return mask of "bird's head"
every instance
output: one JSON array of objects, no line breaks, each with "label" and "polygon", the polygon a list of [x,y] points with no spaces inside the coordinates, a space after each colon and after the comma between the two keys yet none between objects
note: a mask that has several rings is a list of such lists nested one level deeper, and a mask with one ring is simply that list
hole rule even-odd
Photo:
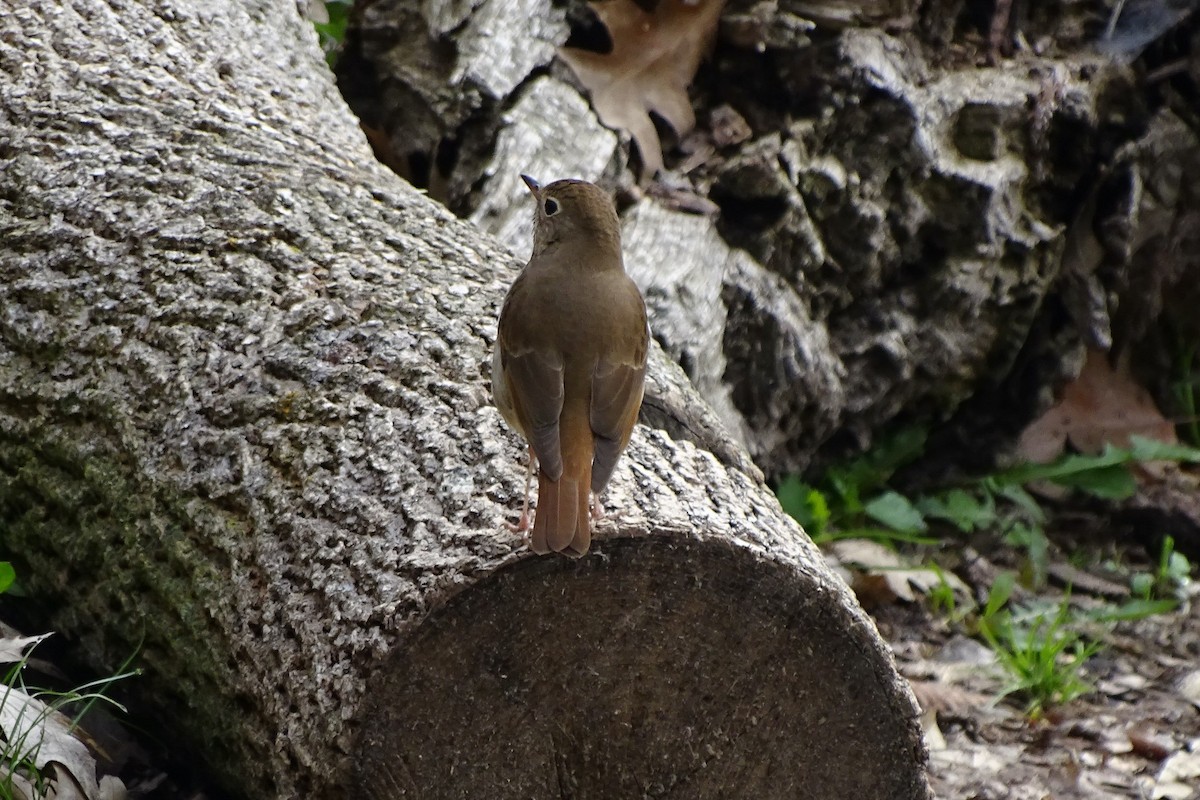
[{"label": "bird's head", "polygon": [[604,248],[613,248],[620,254],[620,224],[612,198],[608,193],[592,183],[576,179],[559,180],[542,187],[532,177],[521,175],[536,200],[533,255],[537,256],[551,248],[560,247],[565,243],[582,243],[599,251]]}]

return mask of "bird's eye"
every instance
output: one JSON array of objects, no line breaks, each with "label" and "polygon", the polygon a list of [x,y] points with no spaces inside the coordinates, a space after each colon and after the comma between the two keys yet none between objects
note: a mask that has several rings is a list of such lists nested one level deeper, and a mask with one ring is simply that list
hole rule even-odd
[{"label": "bird's eye", "polygon": [[543,208],[546,216],[553,216],[560,211],[560,205],[558,201],[549,197],[544,200]]}]

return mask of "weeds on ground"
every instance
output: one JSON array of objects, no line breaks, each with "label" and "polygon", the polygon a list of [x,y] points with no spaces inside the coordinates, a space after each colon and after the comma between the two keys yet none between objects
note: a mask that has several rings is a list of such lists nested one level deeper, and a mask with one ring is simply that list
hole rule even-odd
[{"label": "weeds on ground", "polygon": [[1014,573],[1003,573],[991,587],[987,604],[977,620],[977,631],[993,652],[1008,676],[1008,681],[999,692],[999,697],[1016,695],[1025,701],[1024,712],[1035,718],[1048,706],[1066,703],[1089,692],[1092,687],[1084,676],[1084,664],[1102,648],[1099,642],[1086,640],[1080,631],[1067,595],[1060,603],[1010,607],[1010,601],[1015,582]]},{"label": "weeds on ground", "polygon": [[[1200,449],[1134,437],[1129,448],[1109,447],[1098,456],[1067,455],[1049,464],[1023,464],[910,500],[888,485],[897,470],[923,453],[926,438],[923,430],[903,430],[869,453],[827,473],[819,484],[807,484],[794,477],[781,482],[777,491],[783,509],[799,521],[818,544],[844,538],[867,538],[886,543],[939,543],[930,531],[941,525],[963,534],[992,531],[1024,555],[1020,582],[1035,591],[1046,587],[1050,545],[1045,530],[1048,515],[1027,486],[1046,483],[1085,492],[1101,499],[1121,500],[1137,491],[1131,466],[1144,461],[1200,462]],[[1046,706],[1068,702],[1091,689],[1084,676],[1085,664],[1103,645],[1087,628],[1171,611],[1185,598],[1192,566],[1167,537],[1153,570],[1131,576],[1132,601],[1085,613],[1072,608],[1069,594],[1059,602],[1015,606],[1010,602],[1019,576],[1004,572],[991,588],[982,610],[970,602],[960,603],[950,582],[944,579],[928,592],[930,606],[954,624],[964,625],[992,649],[1009,679],[1000,696],[1019,695],[1029,715],[1039,715]]]},{"label": "weeds on ground", "polygon": [[1172,600],[1181,601],[1186,597],[1190,581],[1192,566],[1188,558],[1174,549],[1174,538],[1168,535],[1163,540],[1159,557],[1152,571],[1134,574],[1131,580],[1131,588],[1134,596],[1147,601],[1158,600]]}]

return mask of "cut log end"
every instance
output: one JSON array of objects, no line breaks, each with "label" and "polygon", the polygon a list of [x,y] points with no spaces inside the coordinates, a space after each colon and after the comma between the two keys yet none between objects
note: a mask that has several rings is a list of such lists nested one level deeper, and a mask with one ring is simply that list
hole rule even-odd
[{"label": "cut log end", "polygon": [[686,797],[695,798],[925,798],[924,752],[911,696],[864,618],[846,604],[844,595],[804,569],[726,542],[673,537],[602,542],[587,559],[531,558],[472,587],[434,614],[377,675],[365,705],[357,760],[360,795],[370,798]]}]

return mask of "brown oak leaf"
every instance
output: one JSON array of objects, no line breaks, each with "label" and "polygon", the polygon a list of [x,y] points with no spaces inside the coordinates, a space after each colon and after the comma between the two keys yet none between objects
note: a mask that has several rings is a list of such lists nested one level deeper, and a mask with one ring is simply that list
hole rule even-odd
[{"label": "brown oak leaf", "polygon": [[640,153],[645,175],[652,175],[663,167],[662,145],[649,112],[654,112],[664,119],[681,138],[693,128],[696,119],[686,91],[701,61],[711,45],[724,0],[659,0],[652,14],[642,10],[633,0],[594,0],[588,4],[609,31],[613,45],[612,51],[604,54],[573,48],[561,48],[560,55],[588,90],[597,115],[604,124],[630,133]]},{"label": "brown oak leaf", "polygon": [[1127,448],[1133,435],[1171,443],[1177,442],[1173,424],[1162,415],[1149,393],[1132,378],[1126,365],[1112,368],[1104,351],[1093,348],[1088,350],[1086,360],[1080,375],[1064,389],[1061,401],[1028,426],[1021,436],[1017,448],[1018,454],[1030,462],[1045,463],[1060,455],[1067,440],[1083,454],[1099,454],[1108,443]]}]

